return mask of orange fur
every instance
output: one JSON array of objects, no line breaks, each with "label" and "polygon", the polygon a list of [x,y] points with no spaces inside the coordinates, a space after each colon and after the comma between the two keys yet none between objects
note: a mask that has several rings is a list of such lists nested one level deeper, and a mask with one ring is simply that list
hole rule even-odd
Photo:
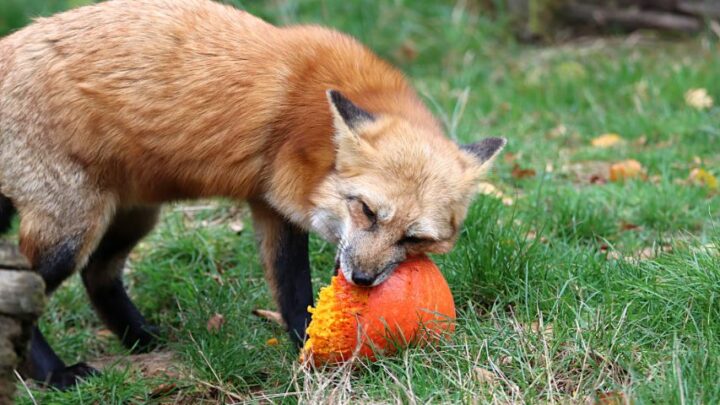
[{"label": "orange fur", "polygon": [[[48,246],[72,225],[89,233],[81,242],[83,257],[91,252],[116,209],[183,199],[218,196],[261,201],[282,217],[307,230],[316,230],[330,239],[347,239],[326,230],[325,216],[352,225],[348,215],[354,207],[343,202],[351,190],[365,189],[383,197],[389,232],[364,243],[369,268],[417,251],[447,251],[453,243],[474,190],[475,180],[487,167],[444,137],[440,126],[401,73],[352,38],[318,26],[275,27],[243,11],[206,0],[113,0],[42,19],[0,41],[0,118],[11,124],[0,130],[0,190],[17,204],[30,240],[34,223],[43,223],[46,242],[27,242],[30,256],[37,245]],[[359,107],[380,119],[360,129],[360,141],[341,137],[336,114],[325,95],[329,89],[338,90]],[[431,244],[406,248],[401,254],[382,254],[407,232],[434,239]],[[66,210],[95,214],[79,225],[58,219]],[[39,196],[44,183],[51,197]],[[21,168],[33,166],[32,174]]]}]

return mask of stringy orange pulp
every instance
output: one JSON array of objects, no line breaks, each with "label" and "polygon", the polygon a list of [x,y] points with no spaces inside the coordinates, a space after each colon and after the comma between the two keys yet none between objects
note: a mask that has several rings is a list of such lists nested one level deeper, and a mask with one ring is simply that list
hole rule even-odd
[{"label": "stringy orange pulp", "polygon": [[303,349],[301,360],[305,361],[311,356],[315,364],[327,364],[347,360],[352,356],[353,352],[347,352],[348,348],[356,348],[358,340],[358,319],[368,302],[368,289],[354,287],[341,276],[334,276],[328,286],[321,288],[316,308],[308,307],[308,311],[312,314],[312,320],[307,329],[307,339]]}]

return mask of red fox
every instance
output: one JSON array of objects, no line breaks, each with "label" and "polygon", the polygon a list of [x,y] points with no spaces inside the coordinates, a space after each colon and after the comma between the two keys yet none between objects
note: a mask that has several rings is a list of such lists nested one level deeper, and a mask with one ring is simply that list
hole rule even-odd
[{"label": "red fox", "polygon": [[[20,217],[19,239],[22,252],[45,281],[48,295],[76,270],[80,271],[91,301],[101,318],[126,346],[138,350],[151,349],[156,330],[148,325],[126,294],[122,280],[123,264],[134,245],[155,226],[159,204],[178,200],[221,196],[249,202],[266,275],[292,338],[303,341],[312,297],[307,232],[315,232],[338,245],[337,257],[346,278],[357,285],[371,286],[383,282],[408,255],[448,252],[454,245],[479,179],[507,141],[492,137],[462,148],[444,136],[442,128],[401,73],[348,35],[317,26],[275,27],[247,13],[207,0],[113,0],[44,18],[0,41],[0,225],[4,227],[15,209]],[[67,367],[35,328],[29,357],[22,371],[28,376],[61,389],[96,371],[83,363]]]}]

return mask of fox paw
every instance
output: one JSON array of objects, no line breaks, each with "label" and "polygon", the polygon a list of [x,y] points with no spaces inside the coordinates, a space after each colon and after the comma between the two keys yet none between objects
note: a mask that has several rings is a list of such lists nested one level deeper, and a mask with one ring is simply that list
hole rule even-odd
[{"label": "fox paw", "polygon": [[146,324],[139,330],[125,336],[122,340],[123,345],[127,348],[131,350],[131,352],[137,354],[150,352],[159,346],[157,337],[160,333],[160,329],[157,326]]},{"label": "fox paw", "polygon": [[89,377],[99,374],[99,371],[83,362],[70,366],[66,367],[62,369],[51,372],[47,381],[47,385],[51,386],[60,390],[64,390],[73,387],[81,381]]}]

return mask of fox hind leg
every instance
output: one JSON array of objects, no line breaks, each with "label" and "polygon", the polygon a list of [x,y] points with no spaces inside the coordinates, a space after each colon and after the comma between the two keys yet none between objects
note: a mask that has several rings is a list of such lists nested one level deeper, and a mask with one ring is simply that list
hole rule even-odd
[{"label": "fox hind leg", "polygon": [[[46,291],[48,295],[57,289],[75,270],[83,265],[94,248],[107,225],[108,219],[114,208],[114,200],[109,196],[105,196],[88,190],[76,189],[62,195],[58,195],[52,204],[25,199],[17,205],[21,217],[20,228],[20,249],[29,261],[32,267],[45,281]],[[25,375],[43,383],[62,389],[72,386],[80,379],[95,373],[96,371],[82,362],[68,367],[53,350],[43,336],[39,328],[35,327],[32,333],[29,355],[21,369]]]},{"label": "fox hind leg", "polygon": [[122,279],[122,273],[128,254],[141,239],[152,230],[157,220],[159,210],[155,207],[138,207],[119,210],[81,273],[89,297],[97,313],[107,326],[112,331],[120,338],[124,346],[137,352],[144,352],[153,348],[157,332],[156,328],[149,325],[127,295]]},{"label": "fox hind leg", "polygon": [[0,235],[4,234],[10,227],[15,210],[13,205],[9,198],[1,194],[0,195]]}]

